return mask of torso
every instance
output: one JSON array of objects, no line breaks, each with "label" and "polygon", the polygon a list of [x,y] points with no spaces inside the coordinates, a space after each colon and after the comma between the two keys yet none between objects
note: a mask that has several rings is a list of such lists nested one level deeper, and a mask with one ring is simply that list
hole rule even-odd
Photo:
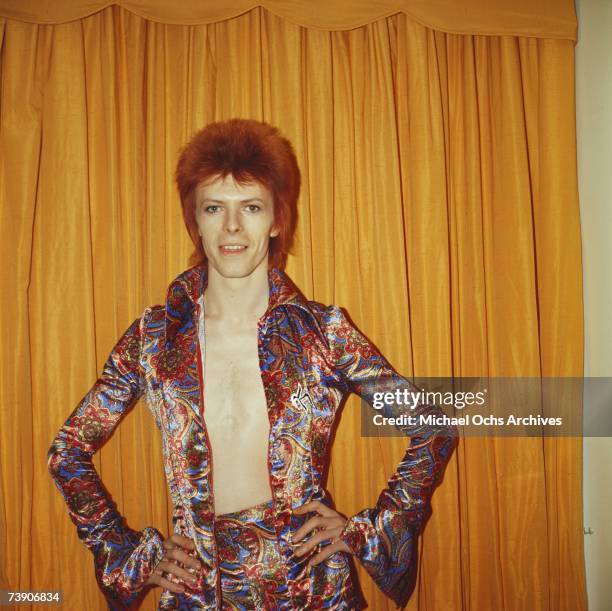
[{"label": "torso", "polygon": [[214,506],[217,515],[244,509],[271,499],[267,460],[269,425],[266,400],[259,365],[256,321],[243,327],[230,327],[206,318],[202,350],[204,383],[204,419],[212,452]]}]

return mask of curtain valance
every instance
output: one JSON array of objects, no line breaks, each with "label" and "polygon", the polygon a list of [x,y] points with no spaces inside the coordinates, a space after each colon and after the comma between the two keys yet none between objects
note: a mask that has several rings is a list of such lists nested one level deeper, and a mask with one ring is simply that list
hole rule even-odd
[{"label": "curtain valance", "polygon": [[44,0],[0,0],[0,16],[15,20],[43,24],[56,24],[83,18],[115,4],[149,20],[170,24],[194,25],[212,23],[238,16],[258,6],[299,25],[326,30],[348,30],[402,12],[423,25],[437,30],[459,34],[509,35],[576,40],[577,21],[572,0],[350,0],[301,1],[297,0],[226,0],[221,3],[198,0],[185,0],[175,3],[164,0],[122,0],[116,3],[105,0],[66,0],[55,2]]}]

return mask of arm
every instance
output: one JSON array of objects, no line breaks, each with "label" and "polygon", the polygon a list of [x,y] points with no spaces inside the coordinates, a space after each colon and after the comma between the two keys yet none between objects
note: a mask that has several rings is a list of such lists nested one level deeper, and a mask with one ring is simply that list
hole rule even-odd
[{"label": "arm", "polygon": [[[366,509],[349,518],[340,537],[350,548],[380,588],[400,606],[407,602],[415,586],[418,556],[417,551],[417,538],[431,512],[430,499],[454,448],[456,432],[452,427],[407,427],[399,427],[412,440],[402,460],[379,496],[375,507]],[[332,360],[339,383],[345,392],[354,392],[371,404],[373,391],[406,388],[419,391],[413,384],[399,375],[369,341],[351,325],[339,308],[331,306],[328,311],[329,317],[327,327]],[[413,409],[407,406],[384,415],[397,415],[403,411],[416,416],[428,413],[443,414],[436,406],[420,404]]]},{"label": "arm", "polygon": [[105,489],[92,463],[92,457],[110,436],[125,414],[132,408],[143,392],[144,378],[140,360],[141,354],[141,319],[137,319],[127,330],[113,349],[105,365],[101,376],[68,418],[56,436],[48,452],[48,467],[56,485],[66,501],[72,522],[76,525],[79,538],[93,553],[96,578],[111,609],[127,608],[141,596],[145,583],[164,553],[161,534],[155,529],[147,527],[141,533],[128,528]]}]

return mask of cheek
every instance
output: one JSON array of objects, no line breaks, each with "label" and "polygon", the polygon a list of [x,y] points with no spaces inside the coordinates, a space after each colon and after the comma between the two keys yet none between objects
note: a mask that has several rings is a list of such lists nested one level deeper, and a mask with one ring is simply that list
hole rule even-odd
[{"label": "cheek", "polygon": [[210,240],[212,236],[216,231],[214,219],[210,218],[206,218],[200,217],[201,218],[196,218],[198,229],[200,235],[204,241]]},{"label": "cheek", "polygon": [[200,238],[200,242],[204,251],[207,256],[214,256],[215,248],[215,242],[210,234],[210,228],[207,228],[207,230],[201,231]]},{"label": "cheek", "polygon": [[266,227],[258,231],[257,238],[257,243],[262,249],[267,247],[269,243],[270,237],[270,227]]},{"label": "cheek", "polygon": [[195,216],[195,220],[197,228],[198,233],[201,235],[203,232],[203,224],[202,220],[201,215],[197,214]]},{"label": "cheek", "polygon": [[273,227],[273,219],[272,215],[266,215],[258,218],[256,225],[253,229],[261,242],[267,241],[270,237],[270,233]]}]

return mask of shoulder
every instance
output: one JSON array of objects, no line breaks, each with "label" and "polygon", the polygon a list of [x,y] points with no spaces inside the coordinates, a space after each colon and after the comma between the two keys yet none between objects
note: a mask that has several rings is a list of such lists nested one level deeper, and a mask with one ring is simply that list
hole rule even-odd
[{"label": "shoulder", "polygon": [[141,320],[149,324],[153,324],[162,322],[165,320],[166,312],[166,307],[161,304],[157,304],[150,306],[146,307],[142,315]]},{"label": "shoulder", "polygon": [[346,317],[341,307],[334,304],[327,305],[316,301],[305,300],[303,303],[303,308],[324,328],[334,324]]},{"label": "shoulder", "polygon": [[165,302],[162,304],[157,304],[147,307],[144,311],[141,317],[141,321],[146,329],[154,330],[163,325],[164,322],[168,316],[173,317],[181,316],[185,311],[192,307],[198,296],[202,291],[202,284],[205,274],[201,265],[197,265],[189,268],[183,271],[170,282],[166,290]]},{"label": "shoulder", "polygon": [[308,300],[304,298],[301,304],[304,308],[308,310],[313,317],[316,317],[321,324],[327,326],[345,322],[349,320],[349,316],[344,308],[336,304],[326,304],[312,300]]},{"label": "shoulder", "polygon": [[138,320],[140,334],[141,340],[145,345],[150,342],[154,341],[163,334],[165,329],[166,309],[164,305],[156,304],[145,308]]},{"label": "shoulder", "polygon": [[308,329],[316,331],[328,346],[332,344],[337,338],[339,332],[342,333],[342,328],[352,327],[346,314],[340,306],[333,304],[328,305],[315,301],[305,299],[298,304],[292,310],[294,317],[301,319]]}]

